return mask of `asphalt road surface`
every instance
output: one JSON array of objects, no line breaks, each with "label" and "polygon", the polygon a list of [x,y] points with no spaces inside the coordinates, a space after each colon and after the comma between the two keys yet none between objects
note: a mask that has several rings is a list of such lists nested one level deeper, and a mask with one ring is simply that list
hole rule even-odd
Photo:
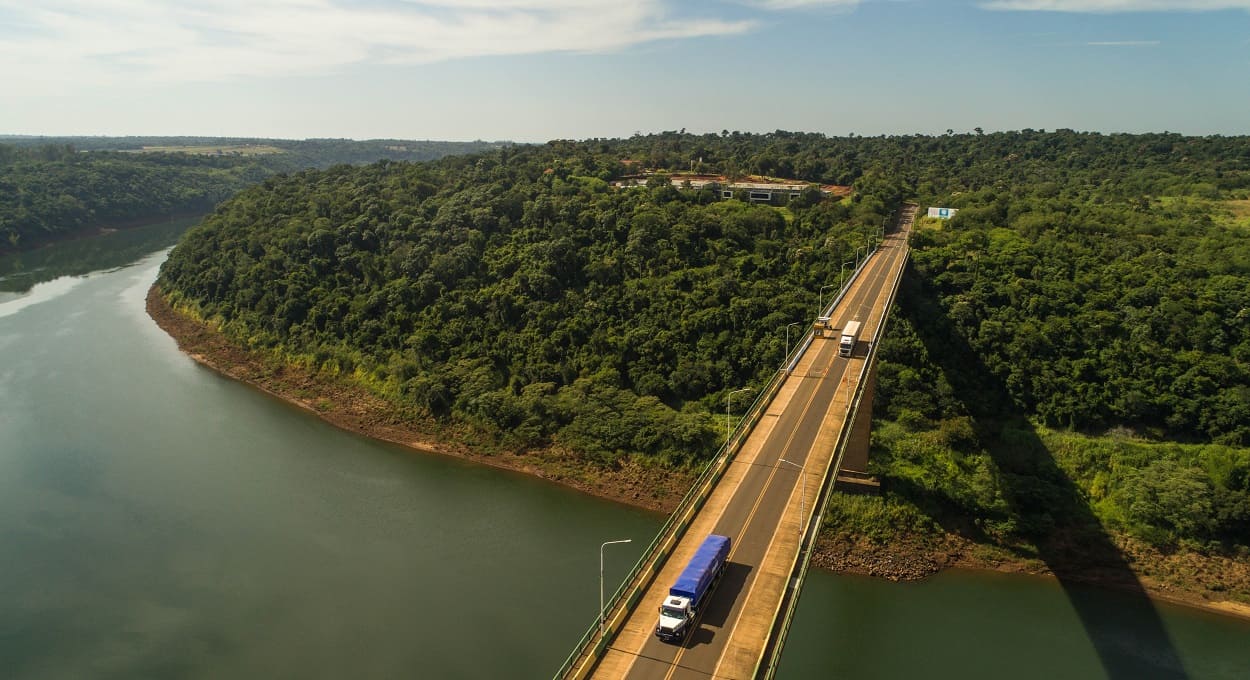
[{"label": "asphalt road surface", "polygon": [[[824,418],[847,374],[857,374],[871,338],[861,337],[852,358],[838,357],[838,338],[816,339],[807,352],[817,353],[801,376],[797,369],[789,379],[800,381],[786,409],[776,418],[760,452],[740,481],[712,531],[733,538],[733,545],[722,581],[702,609],[696,628],[681,645],[665,644],[652,634],[640,649],[626,649],[614,643],[613,650],[635,655],[625,678],[748,678],[742,663],[722,658],[726,645],[744,614],[743,609],[759,569],[780,527],[781,520],[802,473],[779,459],[803,466],[814,447]],[[871,333],[893,284],[891,276],[896,261],[904,255],[906,232],[888,235],[882,248],[872,257],[833,314],[831,322],[837,330],[853,319],[864,321],[864,334]],[[658,603],[643,599],[630,618],[643,617],[654,628]],[[690,533],[682,541],[700,543],[706,535]],[[774,616],[772,608],[767,611],[746,612],[747,616]],[[820,474],[824,471],[809,470],[806,474]],[[809,503],[815,493],[808,493]]]}]

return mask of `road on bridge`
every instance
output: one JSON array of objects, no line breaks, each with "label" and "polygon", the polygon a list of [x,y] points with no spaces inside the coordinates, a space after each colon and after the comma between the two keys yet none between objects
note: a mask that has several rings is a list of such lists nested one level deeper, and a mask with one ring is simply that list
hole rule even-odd
[{"label": "road on bridge", "polygon": [[[785,382],[681,541],[629,618],[594,672],[595,678],[732,678],[746,680],[754,675],[797,558],[804,507],[809,516],[830,463],[858,376],[886,302],[905,261],[910,218],[891,234],[866,264],[832,314],[831,325],[840,330],[850,320],[862,320],[864,332],[852,358],[838,357],[838,337],[816,339]],[[710,532],[730,536],[734,543],[722,581],[702,610],[696,628],[680,646],[663,643],[654,634],[658,606],[695,549]]]}]

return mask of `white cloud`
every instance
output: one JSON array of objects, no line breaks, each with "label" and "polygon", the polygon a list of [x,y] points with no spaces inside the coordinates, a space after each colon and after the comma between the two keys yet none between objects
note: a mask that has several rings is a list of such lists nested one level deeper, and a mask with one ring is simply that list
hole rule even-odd
[{"label": "white cloud", "polygon": [[749,4],[765,9],[780,10],[814,8],[823,7],[853,8],[859,5],[861,0],[754,0]]},{"label": "white cloud", "polygon": [[738,34],[752,29],[752,22],[675,15],[666,0],[633,0],[607,3],[596,0],[376,0],[366,3],[346,3],[341,0],[46,0],[0,0],[0,82],[11,94],[28,90],[69,91],[86,84],[105,86],[128,82],[150,83],[219,81],[239,78],[317,74],[355,63],[426,63],[463,57],[561,52],[605,52],[655,40]]},{"label": "white cloud", "polygon": [[1122,41],[1091,41],[1086,43],[1087,46],[1101,46],[1124,47],[1142,47],[1157,46],[1162,43],[1158,40],[1126,40]]},{"label": "white cloud", "polygon": [[990,0],[981,4],[981,8],[998,10],[1048,11],[1076,13],[1104,13],[1166,11],[1210,11],[1235,9],[1250,10],[1250,0]]}]

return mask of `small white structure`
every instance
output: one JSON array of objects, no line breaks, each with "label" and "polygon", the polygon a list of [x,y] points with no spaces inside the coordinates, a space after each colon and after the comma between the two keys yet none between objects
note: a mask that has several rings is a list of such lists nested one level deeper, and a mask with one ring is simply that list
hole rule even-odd
[{"label": "small white structure", "polygon": [[927,216],[931,218],[949,219],[955,215],[959,209],[935,207],[929,207],[928,209]]}]

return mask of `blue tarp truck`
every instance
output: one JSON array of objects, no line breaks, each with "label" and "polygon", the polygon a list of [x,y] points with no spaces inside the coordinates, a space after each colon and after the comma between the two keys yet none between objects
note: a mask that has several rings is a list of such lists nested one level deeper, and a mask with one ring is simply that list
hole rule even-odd
[{"label": "blue tarp truck", "polygon": [[711,534],[704,540],[669,591],[668,595],[659,609],[659,621],[656,628],[656,635],[665,642],[682,641],[692,628],[698,611],[720,578],[730,551],[731,541],[729,537]]}]

